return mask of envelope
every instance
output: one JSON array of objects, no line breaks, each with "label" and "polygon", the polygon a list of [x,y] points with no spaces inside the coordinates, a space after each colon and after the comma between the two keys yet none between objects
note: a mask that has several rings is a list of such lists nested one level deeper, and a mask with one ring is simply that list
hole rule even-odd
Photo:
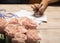
[{"label": "envelope", "polygon": [[45,23],[47,22],[47,16],[45,15],[42,16],[37,18],[37,17],[32,16],[34,13],[31,12],[26,10],[21,10],[14,13],[14,14],[18,16],[19,17],[26,17],[31,19],[38,24]]}]

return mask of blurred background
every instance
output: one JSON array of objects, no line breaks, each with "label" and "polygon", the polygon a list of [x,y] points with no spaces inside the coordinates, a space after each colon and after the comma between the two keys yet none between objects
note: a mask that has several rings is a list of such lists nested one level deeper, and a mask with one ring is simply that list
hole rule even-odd
[{"label": "blurred background", "polygon": [[0,4],[24,4],[35,3],[36,1],[39,2],[39,0],[38,1],[36,0],[0,0]]},{"label": "blurred background", "polygon": [[[40,0],[0,0],[0,4],[29,4],[40,3],[42,1]],[[60,6],[60,2],[55,2],[57,3],[49,4],[52,6]]]}]

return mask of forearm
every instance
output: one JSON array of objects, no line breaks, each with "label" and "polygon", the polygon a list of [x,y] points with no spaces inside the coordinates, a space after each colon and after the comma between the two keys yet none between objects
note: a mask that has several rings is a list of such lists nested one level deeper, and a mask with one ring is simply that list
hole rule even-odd
[{"label": "forearm", "polygon": [[42,2],[40,4],[41,7],[45,9],[46,9],[49,3],[49,0],[42,0]]},{"label": "forearm", "polygon": [[49,4],[54,3],[60,1],[58,0],[50,0],[49,3]]},{"label": "forearm", "polygon": [[42,3],[47,4],[55,3],[56,2],[60,0],[42,0]]}]

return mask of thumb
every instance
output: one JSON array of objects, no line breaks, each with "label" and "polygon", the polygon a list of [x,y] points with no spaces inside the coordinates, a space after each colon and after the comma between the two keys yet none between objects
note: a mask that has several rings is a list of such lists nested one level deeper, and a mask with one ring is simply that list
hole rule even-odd
[{"label": "thumb", "polygon": [[31,7],[33,10],[34,11],[36,9],[34,5],[31,6]]}]

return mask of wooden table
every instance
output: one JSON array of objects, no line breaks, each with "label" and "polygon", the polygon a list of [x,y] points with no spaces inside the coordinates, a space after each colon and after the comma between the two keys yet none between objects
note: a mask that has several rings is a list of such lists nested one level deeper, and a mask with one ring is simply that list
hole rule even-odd
[{"label": "wooden table", "polygon": [[[41,35],[41,39],[42,37],[41,43],[60,43],[60,7],[57,7],[49,6],[45,12],[45,14],[46,14],[48,19],[47,23],[42,23],[39,27],[39,28]],[[5,9],[9,12],[14,12],[18,11],[22,9],[25,9],[29,11],[33,11],[32,10],[30,6],[32,5],[21,5],[17,4],[19,5],[0,5],[0,9],[3,8],[1,9]]]}]

